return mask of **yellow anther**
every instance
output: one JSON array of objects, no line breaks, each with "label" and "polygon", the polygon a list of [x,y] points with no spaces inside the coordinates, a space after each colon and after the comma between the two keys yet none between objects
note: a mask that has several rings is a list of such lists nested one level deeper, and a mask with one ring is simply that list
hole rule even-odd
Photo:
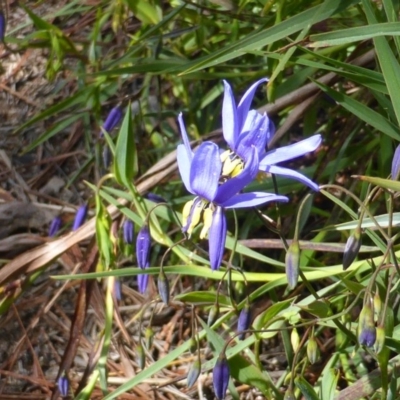
[{"label": "yellow anther", "polygon": [[201,213],[202,215],[204,205],[203,201],[200,201],[193,205],[191,213],[191,219],[189,227],[188,226],[187,232],[189,236],[190,237],[193,230],[199,223],[201,218]]},{"label": "yellow anther", "polygon": [[185,227],[187,223],[190,213],[192,207],[195,199],[189,201],[184,205],[182,213],[182,226]]},{"label": "yellow anther", "polygon": [[221,162],[224,163],[229,157],[231,153],[231,151],[229,150],[227,150],[223,152],[220,156]]},{"label": "yellow anther", "polygon": [[213,215],[214,211],[209,207],[205,209],[203,215],[203,227],[200,233],[200,239],[205,239],[211,226],[212,222]]},{"label": "yellow anther", "polygon": [[243,170],[244,165],[243,164],[241,160],[238,160],[238,163],[236,164],[234,169],[232,170],[231,175],[232,178],[240,174]]}]

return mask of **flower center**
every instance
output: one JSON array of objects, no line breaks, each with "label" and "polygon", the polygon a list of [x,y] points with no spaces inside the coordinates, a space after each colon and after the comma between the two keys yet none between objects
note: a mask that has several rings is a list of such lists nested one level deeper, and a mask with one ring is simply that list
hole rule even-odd
[{"label": "flower center", "polygon": [[230,150],[227,150],[221,154],[222,170],[221,179],[221,183],[223,183],[230,178],[232,178],[238,175],[243,171],[244,167],[244,163],[242,159],[236,154]]},{"label": "flower center", "polygon": [[184,206],[182,214],[182,219],[183,231],[188,233],[190,238],[194,228],[202,222],[203,223],[203,227],[200,233],[200,239],[206,238],[211,225],[215,207],[213,203],[203,199],[196,197],[196,198],[186,203]]}]

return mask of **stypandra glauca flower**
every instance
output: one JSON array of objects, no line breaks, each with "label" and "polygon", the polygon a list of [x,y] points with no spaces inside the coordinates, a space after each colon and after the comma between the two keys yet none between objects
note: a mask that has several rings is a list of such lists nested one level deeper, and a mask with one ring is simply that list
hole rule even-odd
[{"label": "stypandra glauca flower", "polygon": [[362,242],[361,239],[361,229],[360,227],[356,227],[354,231],[349,237],[346,243],[343,255],[343,269],[346,270],[353,263],[357,256],[361,247]]},{"label": "stypandra glauca flower", "polygon": [[62,220],[60,216],[56,216],[52,221],[50,225],[49,230],[48,236],[51,237],[52,237],[56,236],[58,232],[61,228],[62,224]]},{"label": "stypandra glauca flower", "polygon": [[123,239],[126,245],[127,244],[133,244],[134,238],[134,225],[132,221],[128,219],[126,219],[123,224]]},{"label": "stypandra glauca flower", "polygon": [[[108,133],[110,133],[118,124],[121,120],[123,115],[123,112],[120,106],[121,105],[118,105],[113,108],[112,108],[107,117],[102,127],[102,129]],[[100,137],[104,136],[103,135],[103,131],[100,132]]]},{"label": "stypandra glauca flower", "polygon": [[209,245],[210,264],[213,271],[219,269],[221,264],[227,232],[227,223],[225,213],[226,209],[253,207],[272,201],[289,201],[286,197],[268,193],[259,192],[239,193],[242,189],[254,179],[258,171],[258,156],[254,145],[250,151],[249,160],[237,175],[223,176],[223,163],[218,146],[214,143],[207,141],[202,143],[194,153],[191,149],[181,113],[178,118],[184,144],[179,145],[177,149],[177,158],[180,174],[186,189],[197,197],[185,204],[183,211],[183,231],[190,236],[197,225],[203,221],[203,227],[200,233],[200,238],[205,239],[208,235]]},{"label": "stypandra glauca flower", "polygon": [[80,206],[77,211],[75,217],[74,222],[72,227],[72,231],[74,231],[78,229],[82,226],[86,219],[88,211],[88,206],[89,205],[85,204],[81,206]]},{"label": "stypandra glauca flower", "polygon": [[248,330],[251,322],[251,310],[250,306],[248,302],[246,302],[245,306],[244,306],[239,315],[237,327],[237,332],[239,333],[238,338],[240,340],[244,340],[246,332],[244,331]]},{"label": "stypandra glauca flower", "polygon": [[213,370],[213,384],[215,395],[218,400],[223,400],[225,397],[229,382],[230,376],[230,372],[228,363],[224,352],[218,358]]},{"label": "stypandra glauca flower", "polygon": [[69,393],[69,381],[67,376],[63,373],[63,375],[61,375],[57,382],[57,385],[60,393],[62,397],[67,397]]},{"label": "stypandra glauca flower", "polygon": [[[266,77],[254,83],[245,93],[237,106],[230,85],[224,80],[224,94],[222,116],[223,135],[231,150],[228,153],[227,157],[238,172],[242,168],[243,164],[247,163],[252,156],[251,151],[252,146],[256,148],[259,162],[258,168],[260,172],[264,172],[279,175],[297,180],[318,192],[319,186],[302,174],[294,170],[278,166],[276,164],[297,158],[315,150],[321,145],[321,135],[317,134],[309,138],[302,140],[297,143],[268,151],[265,150],[273,137],[275,130],[274,125],[267,115],[258,113],[256,110],[250,110],[250,106],[256,90],[259,85],[268,81]],[[242,160],[241,164],[238,160]]]},{"label": "stypandra glauca flower", "polygon": [[399,179],[400,169],[400,145],[398,145],[395,151],[392,162],[391,173],[391,177],[394,181],[395,180]]}]

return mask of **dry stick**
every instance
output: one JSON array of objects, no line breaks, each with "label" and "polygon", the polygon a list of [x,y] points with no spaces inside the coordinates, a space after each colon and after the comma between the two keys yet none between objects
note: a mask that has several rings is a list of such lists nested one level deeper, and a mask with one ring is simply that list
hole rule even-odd
[{"label": "dry stick", "polygon": [[[22,254],[14,259],[3,267],[0,271],[0,286],[21,274],[33,272],[58,257],[72,246],[92,236],[95,231],[95,219],[93,218],[79,229],[51,242]],[[149,190],[177,170],[176,157],[176,151],[173,151],[158,162],[146,173],[138,180],[137,187],[138,192],[142,194]],[[291,93],[280,98],[273,104],[261,108],[257,111],[263,112],[265,111],[271,115],[275,114],[279,111],[289,106],[300,102],[313,95],[321,89],[314,83],[309,83]],[[351,63],[355,65],[364,65],[369,63],[374,60],[375,54],[374,50],[370,50],[365,54],[353,60]],[[328,73],[318,80],[320,83],[327,84],[339,77],[334,73]],[[116,207],[111,205],[106,209],[113,219],[117,217],[121,211]],[[207,136],[221,136],[221,130],[213,131]],[[127,200],[119,199],[120,205],[128,205]]]}]

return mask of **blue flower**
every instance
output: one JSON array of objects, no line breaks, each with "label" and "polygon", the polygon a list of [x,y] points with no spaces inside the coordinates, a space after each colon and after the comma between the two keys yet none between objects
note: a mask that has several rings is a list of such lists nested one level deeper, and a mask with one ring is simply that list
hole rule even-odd
[{"label": "blue flower", "polygon": [[77,211],[75,217],[74,222],[72,227],[72,231],[75,231],[81,227],[85,221],[87,216],[88,210],[88,206],[89,205],[85,204],[81,206],[80,206]]},{"label": "blue flower", "polygon": [[141,274],[137,275],[138,288],[140,293],[143,294],[147,291],[147,289],[149,281],[149,275],[147,274]]},{"label": "blue flower", "polygon": [[266,114],[262,115],[255,110],[250,110],[250,106],[256,90],[259,85],[267,81],[267,79],[263,78],[253,84],[245,93],[237,106],[230,85],[224,80],[224,95],[222,117],[223,134],[225,139],[233,153],[230,156],[231,160],[236,154],[242,161],[247,162],[249,157],[251,157],[251,146],[253,146],[258,150],[259,164],[259,170],[268,173],[280,175],[297,180],[317,191],[319,190],[319,186],[297,171],[274,165],[281,162],[288,161],[306,154],[317,149],[321,143],[321,135],[318,134],[291,145],[286,146],[266,152],[265,148],[272,138],[275,132],[275,127]]},{"label": "blue flower", "polygon": [[150,258],[151,238],[149,228],[147,224],[144,224],[138,233],[136,241],[136,253],[137,263],[140,268],[144,269],[149,267]]},{"label": "blue flower", "polygon": [[249,159],[235,176],[224,176],[220,150],[216,144],[208,141],[202,143],[194,153],[191,149],[181,113],[178,118],[184,144],[179,145],[177,149],[177,158],[179,170],[186,189],[196,197],[184,206],[183,215],[183,231],[190,235],[196,226],[203,220],[203,228],[200,234],[201,239],[205,238],[208,233],[209,243],[210,263],[213,270],[218,269],[221,264],[227,232],[226,219],[223,209],[253,207],[272,201],[287,201],[287,197],[262,192],[238,193],[254,179],[258,172],[258,154],[255,147],[251,146]]},{"label": "blue flower", "polygon": [[134,225],[132,221],[128,219],[126,219],[123,224],[123,239],[126,244],[133,244],[134,236]]},{"label": "blue flower", "polygon": [[399,178],[400,164],[400,144],[396,149],[393,157],[392,164],[391,173],[391,177],[394,181],[395,180]]},{"label": "blue flower", "polygon": [[[112,108],[107,117],[102,127],[102,129],[108,133],[110,133],[118,124],[122,118],[123,114],[123,112],[120,106],[118,105],[113,108]],[[103,137],[103,131],[100,132],[100,137]]]},{"label": "blue flower", "polygon": [[62,220],[60,216],[56,216],[52,221],[50,225],[49,230],[48,236],[51,237],[52,237],[56,236],[62,225]]},{"label": "blue flower", "polygon": [[62,397],[67,397],[69,392],[69,381],[66,375],[64,374],[62,375],[61,375],[57,382],[58,388],[60,393]]}]

